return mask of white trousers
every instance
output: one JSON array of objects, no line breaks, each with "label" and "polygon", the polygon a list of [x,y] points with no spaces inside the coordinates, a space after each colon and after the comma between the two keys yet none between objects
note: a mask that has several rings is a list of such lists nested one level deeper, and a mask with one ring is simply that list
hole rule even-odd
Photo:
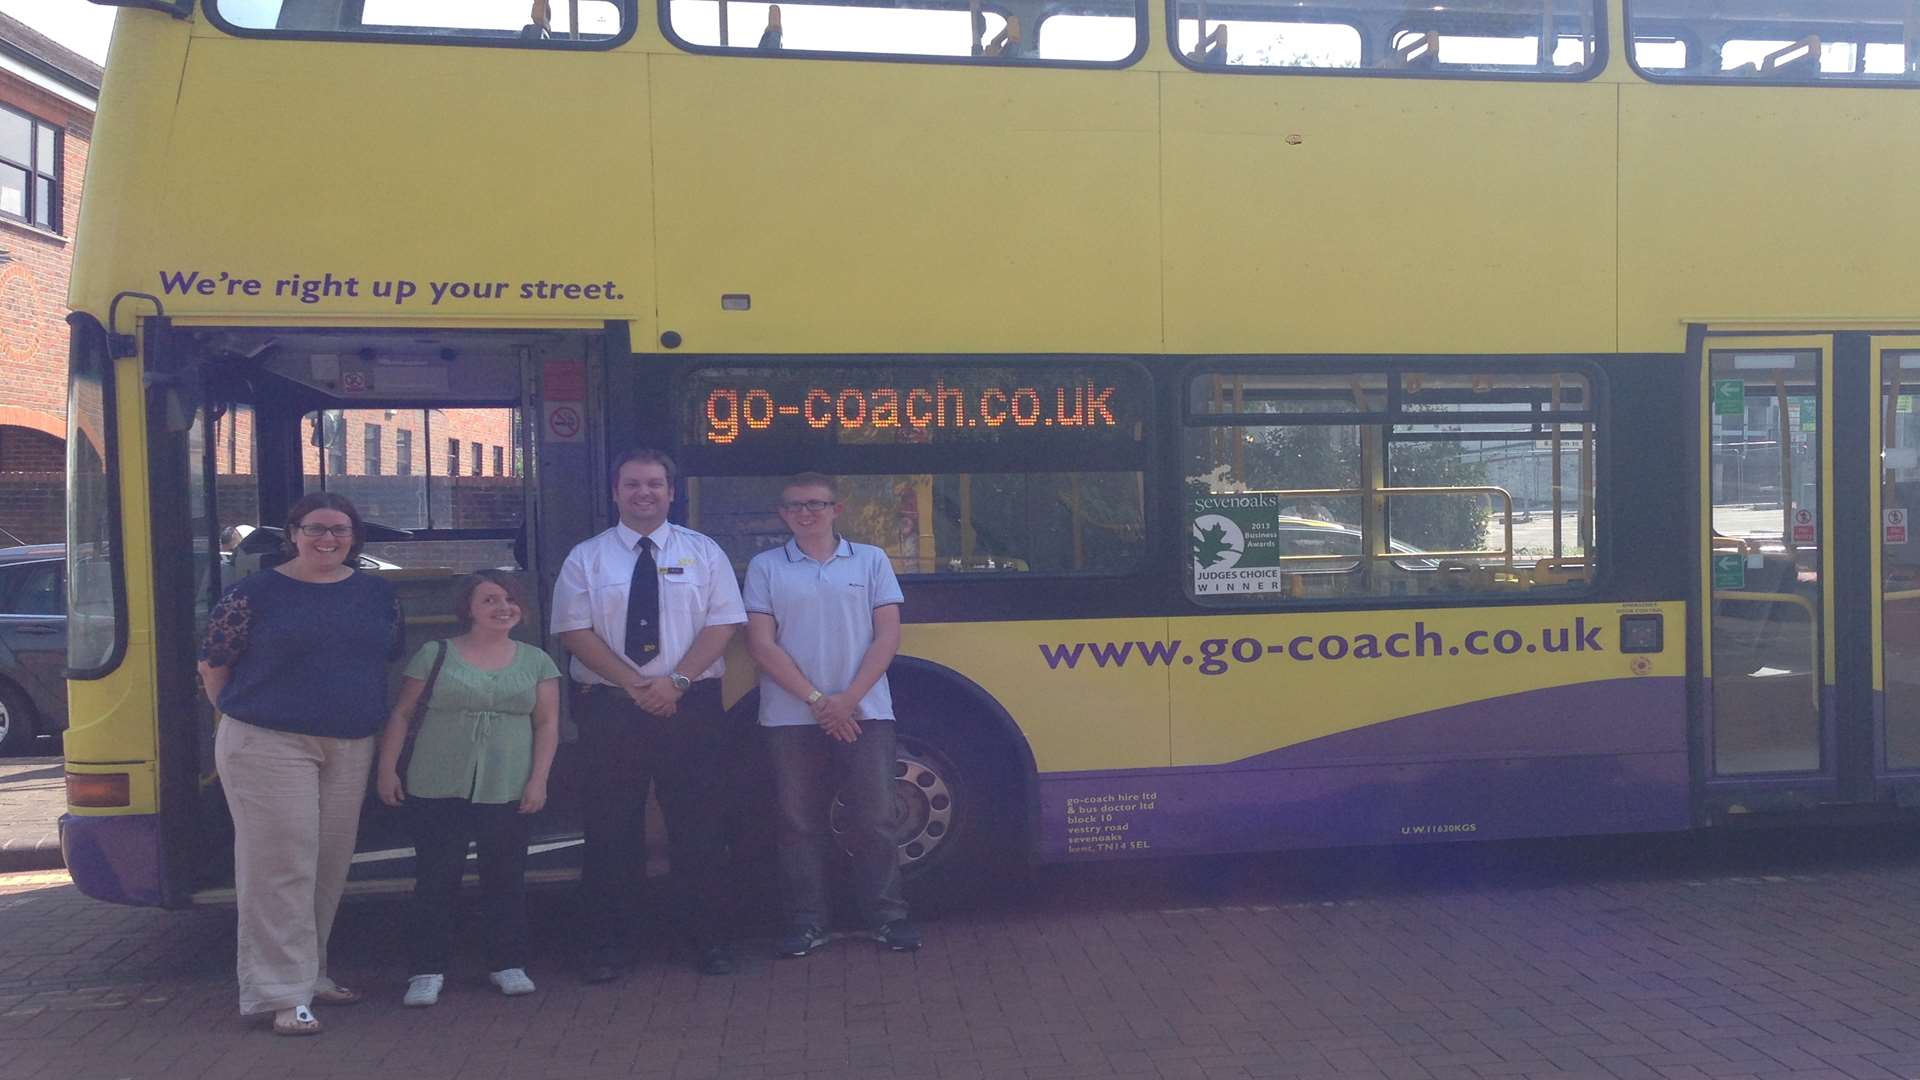
[{"label": "white trousers", "polygon": [[310,1004],[317,985],[325,985],[328,939],[351,864],[361,809],[375,752],[375,738],[343,739],[286,733],[224,717],[215,736],[215,761],[234,824],[238,933],[237,966],[240,1012],[246,1016]]}]

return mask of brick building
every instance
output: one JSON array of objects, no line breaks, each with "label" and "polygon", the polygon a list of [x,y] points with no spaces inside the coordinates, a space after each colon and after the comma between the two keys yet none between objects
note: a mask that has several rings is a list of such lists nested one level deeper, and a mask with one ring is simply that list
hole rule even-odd
[{"label": "brick building", "polygon": [[102,68],[13,19],[0,14],[0,526],[28,542],[60,540],[63,532],[67,346],[66,301],[73,240]]}]

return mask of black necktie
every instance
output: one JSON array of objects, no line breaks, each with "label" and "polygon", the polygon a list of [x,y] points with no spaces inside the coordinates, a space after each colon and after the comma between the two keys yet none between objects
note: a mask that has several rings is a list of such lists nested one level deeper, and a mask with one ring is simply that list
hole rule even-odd
[{"label": "black necktie", "polygon": [[643,536],[638,545],[639,554],[634,567],[627,603],[625,653],[637,664],[644,666],[657,656],[659,648],[659,575],[651,538]]}]

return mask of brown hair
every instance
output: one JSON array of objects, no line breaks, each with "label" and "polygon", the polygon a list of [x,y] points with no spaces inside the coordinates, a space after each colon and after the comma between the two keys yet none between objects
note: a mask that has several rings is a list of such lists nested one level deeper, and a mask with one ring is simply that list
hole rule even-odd
[{"label": "brown hair", "polygon": [[509,600],[524,611],[526,607],[525,591],[516,575],[498,569],[482,569],[457,580],[454,593],[452,613],[463,634],[474,628],[471,611],[472,598],[480,586],[490,583],[500,586],[506,593]]},{"label": "brown hair", "polygon": [[797,487],[821,487],[827,489],[836,503],[841,498],[837,478],[815,471],[804,471],[792,475],[783,482],[782,491]]},{"label": "brown hair", "polygon": [[624,466],[631,463],[650,463],[660,465],[664,470],[667,483],[672,488],[676,479],[676,467],[672,458],[663,451],[650,448],[635,448],[622,453],[613,461],[609,474],[610,486],[618,489],[620,473]]},{"label": "brown hair", "polygon": [[328,491],[313,491],[305,494],[295,501],[288,510],[284,544],[289,552],[295,552],[294,536],[304,518],[316,510],[326,509],[338,511],[348,517],[353,529],[353,540],[346,559],[350,562],[360,555],[366,543],[364,523],[354,504],[344,496]]}]

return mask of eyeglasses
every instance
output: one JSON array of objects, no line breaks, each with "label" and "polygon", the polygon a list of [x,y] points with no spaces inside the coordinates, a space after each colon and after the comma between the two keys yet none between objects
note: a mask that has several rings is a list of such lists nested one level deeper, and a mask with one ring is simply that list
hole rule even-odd
[{"label": "eyeglasses", "polygon": [[338,539],[347,539],[352,537],[354,533],[354,527],[350,524],[330,526],[314,524],[303,524],[298,527],[299,532],[306,537],[315,539],[325,536],[330,535]]},{"label": "eyeglasses", "polygon": [[815,513],[821,513],[835,506],[834,502],[826,500],[807,500],[803,501],[787,501],[779,504],[779,508],[785,512],[796,513],[803,511]]}]

